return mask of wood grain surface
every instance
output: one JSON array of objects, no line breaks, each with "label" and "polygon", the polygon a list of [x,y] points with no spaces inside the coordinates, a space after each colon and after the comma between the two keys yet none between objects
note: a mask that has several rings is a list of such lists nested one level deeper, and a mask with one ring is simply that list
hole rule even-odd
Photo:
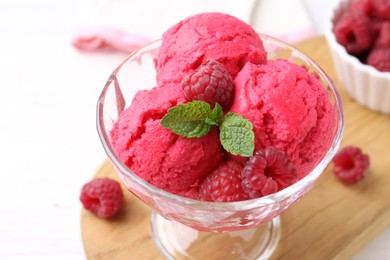
[{"label": "wood grain surface", "polygon": [[[342,146],[353,145],[361,147],[371,157],[371,166],[367,177],[359,183],[354,185],[345,185],[337,180],[331,171],[331,164],[316,183],[312,191],[307,194],[302,200],[282,214],[282,237],[272,259],[347,259],[352,256],[390,224],[390,115],[385,115],[370,111],[356,103],[343,91],[342,86],[338,83],[328,48],[324,37],[317,37],[308,40],[295,45],[302,51],[314,59],[329,75],[333,79],[338,87],[343,101],[345,120],[345,128]],[[162,259],[150,236],[149,217],[150,210],[123,187],[125,194],[125,206],[116,216],[109,220],[99,219],[89,212],[82,209],[81,214],[81,233],[87,259]],[[107,176],[118,179],[113,167],[106,160],[94,177]],[[208,259],[213,259],[211,251]]]}]

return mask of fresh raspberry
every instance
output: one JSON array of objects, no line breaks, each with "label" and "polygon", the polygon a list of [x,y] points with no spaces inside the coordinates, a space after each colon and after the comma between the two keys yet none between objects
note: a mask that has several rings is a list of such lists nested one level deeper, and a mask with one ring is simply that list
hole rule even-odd
[{"label": "fresh raspberry", "polygon": [[371,51],[367,59],[367,64],[368,64],[374,67],[378,70],[384,72],[390,72],[390,48],[378,48]]},{"label": "fresh raspberry", "polygon": [[244,166],[233,160],[229,160],[222,164],[207,177],[200,186],[199,195],[200,200],[208,201],[221,202],[227,202],[240,201],[244,200],[249,199],[248,195],[243,191],[242,187],[241,172]]},{"label": "fresh raspberry", "polygon": [[232,78],[223,65],[218,62],[214,60],[211,60],[206,63],[200,66],[192,73],[186,76],[181,82],[181,86],[184,91],[184,95],[188,101],[197,100],[201,100],[209,103],[213,108],[216,102],[226,109],[230,105],[233,99],[234,93],[234,89],[233,82]]},{"label": "fresh raspberry", "polygon": [[112,179],[108,178],[97,178],[87,183],[83,186],[81,191],[80,200],[85,208],[98,216],[103,218],[107,218],[113,216],[119,209],[122,204],[124,199],[122,190],[120,184],[116,181]]},{"label": "fresh raspberry", "polygon": [[252,198],[262,197],[281,190],[291,185],[297,181],[297,174],[293,164],[285,153],[276,149],[275,147],[270,146],[263,149],[257,150],[255,154],[249,159],[242,172],[243,188],[249,195]]},{"label": "fresh raspberry", "polygon": [[337,23],[335,24],[334,31],[335,36],[338,42],[345,47],[348,53],[353,54],[359,54],[364,51],[370,48],[372,43],[374,39],[374,32],[371,27],[371,22],[368,16],[364,15],[364,13],[357,11],[350,11],[352,12],[345,13]]},{"label": "fresh raspberry", "polygon": [[372,9],[372,14],[378,18],[386,20],[386,19],[390,19],[390,1],[388,0],[372,0],[371,3],[373,11]]},{"label": "fresh raspberry", "polygon": [[[375,43],[375,48],[390,48],[390,21],[386,21],[388,22],[382,22],[380,25],[378,36]],[[390,1],[389,2],[390,4]]]},{"label": "fresh raspberry", "polygon": [[337,153],[333,159],[334,166],[333,171],[340,180],[346,183],[355,183],[361,180],[365,176],[370,163],[368,155],[364,154],[363,153],[360,148],[352,146],[348,146],[343,149]]},{"label": "fresh raspberry", "polygon": [[369,15],[371,14],[372,8],[371,0],[357,0],[351,4],[350,11],[354,12],[355,11],[361,12],[368,16]]}]

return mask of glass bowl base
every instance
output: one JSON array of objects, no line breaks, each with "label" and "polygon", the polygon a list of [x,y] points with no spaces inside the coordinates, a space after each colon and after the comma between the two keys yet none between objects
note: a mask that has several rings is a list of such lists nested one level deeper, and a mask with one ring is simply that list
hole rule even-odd
[{"label": "glass bowl base", "polygon": [[272,254],[276,248],[280,238],[281,227],[280,222],[280,217],[275,218],[269,222],[255,228],[231,232],[201,232],[175,221],[168,220],[153,211],[151,217],[151,221],[152,237],[158,248],[164,257],[171,260],[188,259],[235,259],[245,259],[249,260],[256,259],[268,259]]}]

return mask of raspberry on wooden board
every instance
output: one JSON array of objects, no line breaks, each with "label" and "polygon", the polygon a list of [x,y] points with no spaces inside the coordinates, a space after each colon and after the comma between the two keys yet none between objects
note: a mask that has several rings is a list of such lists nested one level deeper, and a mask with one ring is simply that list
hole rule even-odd
[{"label": "raspberry on wooden board", "polygon": [[98,216],[102,218],[107,218],[115,215],[123,203],[124,198],[122,190],[120,184],[116,181],[112,179],[108,178],[97,178],[83,185],[80,196],[80,200],[85,208]]},{"label": "raspberry on wooden board", "polygon": [[352,146],[347,146],[341,150],[337,153],[333,159],[334,166],[333,171],[336,175],[342,182],[351,184],[359,181],[363,179],[366,174],[370,164],[370,161],[368,155],[364,154],[360,148]]}]

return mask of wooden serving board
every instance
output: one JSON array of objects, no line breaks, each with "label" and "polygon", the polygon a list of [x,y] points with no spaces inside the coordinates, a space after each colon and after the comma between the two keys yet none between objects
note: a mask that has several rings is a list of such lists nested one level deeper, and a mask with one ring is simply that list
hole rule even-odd
[{"label": "wooden serving board", "polygon": [[[282,235],[281,240],[272,259],[346,259],[352,256],[390,224],[390,115],[385,115],[373,112],[361,106],[348,97],[338,83],[328,47],[323,37],[317,37],[298,44],[298,48],[311,57],[329,74],[339,88],[344,107],[345,121],[345,128],[342,146],[349,145],[355,145],[360,147],[371,157],[371,166],[367,177],[359,183],[354,185],[345,185],[338,181],[331,171],[332,164],[316,183],[312,191],[307,194],[302,200],[282,214]],[[125,192],[125,206],[114,218],[107,220],[98,218],[83,209],[81,213],[81,231],[86,257],[90,259],[163,259],[151,239],[149,224],[149,209],[122,186]],[[113,168],[107,160],[97,172],[95,177],[107,176],[118,179]],[[210,260],[214,252],[209,252]]]}]

